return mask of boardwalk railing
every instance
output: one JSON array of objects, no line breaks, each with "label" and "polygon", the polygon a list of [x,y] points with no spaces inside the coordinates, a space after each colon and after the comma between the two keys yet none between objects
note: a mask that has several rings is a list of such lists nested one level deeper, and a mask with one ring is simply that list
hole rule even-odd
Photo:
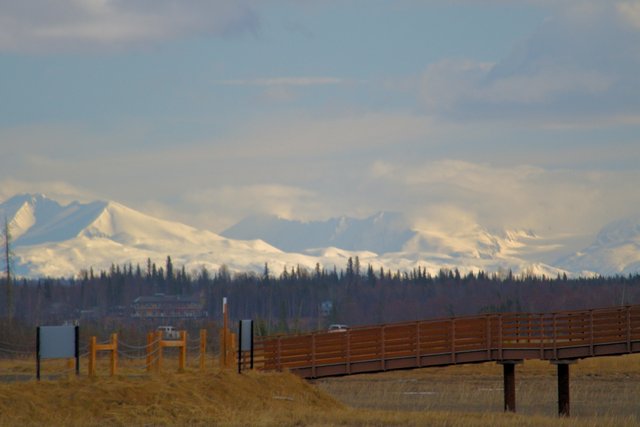
[{"label": "boardwalk railing", "polygon": [[256,341],[256,367],[263,370],[281,370],[286,368],[303,377],[309,378],[463,363],[531,359],[562,360],[640,352],[640,305],[599,309],[550,313],[516,313],[494,314],[362,327],[336,332],[316,332],[304,335],[268,337]]}]

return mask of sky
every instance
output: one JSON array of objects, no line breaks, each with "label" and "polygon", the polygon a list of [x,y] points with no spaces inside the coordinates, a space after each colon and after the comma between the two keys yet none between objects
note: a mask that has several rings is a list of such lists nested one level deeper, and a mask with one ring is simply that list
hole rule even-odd
[{"label": "sky", "polygon": [[480,225],[491,229],[526,228],[543,235],[591,236],[607,223],[640,212],[640,1],[580,0],[322,0],[0,0],[0,201],[21,192],[43,193],[62,201],[113,200],[152,215],[219,232],[251,214],[273,214],[292,219],[322,220],[341,215],[365,217],[380,211],[403,212],[417,228],[448,227],[453,230]]}]

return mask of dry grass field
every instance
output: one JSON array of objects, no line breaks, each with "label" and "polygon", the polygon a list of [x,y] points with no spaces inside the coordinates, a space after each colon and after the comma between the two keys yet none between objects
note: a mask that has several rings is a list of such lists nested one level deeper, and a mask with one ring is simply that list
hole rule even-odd
[{"label": "dry grass field", "polygon": [[[518,414],[502,414],[502,370],[497,364],[468,365],[326,379],[308,383],[290,374],[262,373],[253,372],[239,375],[231,371],[221,371],[208,361],[206,372],[199,373],[194,360],[185,373],[175,373],[177,361],[168,359],[161,374],[147,375],[136,366],[124,364],[119,375],[112,378],[107,375],[107,362],[101,359],[97,378],[87,378],[84,366],[81,377],[62,375],[56,379],[43,381],[13,381],[12,377],[33,377],[34,363],[30,360],[0,362],[0,376],[6,382],[0,383],[0,426],[79,426],[208,425],[319,426],[332,425],[355,426],[425,426],[627,426],[640,425],[640,355],[586,360],[572,366],[572,419],[559,419],[556,415],[556,385],[555,368],[545,362],[528,361],[516,368]],[[63,371],[67,366],[64,361],[49,361],[43,372]]]},{"label": "dry grass field", "polygon": [[[352,408],[410,412],[440,411],[464,414],[499,414],[503,409],[503,384],[502,367],[494,362],[476,365],[464,365],[416,370],[399,371],[376,374],[317,380],[314,385]],[[640,425],[640,355],[585,359],[571,366],[571,404],[572,416],[580,426],[590,418],[595,425]],[[548,362],[535,360],[516,366],[516,393],[518,414],[555,418],[557,413],[557,368]]]}]

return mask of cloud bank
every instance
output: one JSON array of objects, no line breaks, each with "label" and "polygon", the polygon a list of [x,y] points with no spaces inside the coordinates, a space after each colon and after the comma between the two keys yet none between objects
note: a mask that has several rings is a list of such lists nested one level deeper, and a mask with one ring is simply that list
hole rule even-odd
[{"label": "cloud bank", "polygon": [[460,118],[524,118],[528,119],[591,120],[598,117],[616,120],[621,116],[640,115],[640,37],[640,8],[637,3],[623,2],[568,1],[555,4],[553,16],[547,18],[531,36],[514,46],[509,54],[496,63],[450,58],[429,65],[422,77],[421,88],[422,101],[429,113]]},{"label": "cloud bank", "polygon": [[32,0],[25,1],[0,0],[0,50],[18,52],[81,51],[99,48],[119,48],[191,35],[206,34],[221,36],[254,31],[258,28],[259,20],[255,12],[249,7],[248,2],[241,0]]}]

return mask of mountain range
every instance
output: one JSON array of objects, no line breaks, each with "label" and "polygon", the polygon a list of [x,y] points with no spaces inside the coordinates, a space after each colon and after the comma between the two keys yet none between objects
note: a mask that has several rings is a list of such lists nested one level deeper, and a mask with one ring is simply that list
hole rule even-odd
[{"label": "mountain range", "polygon": [[249,271],[262,274],[267,263],[272,274],[278,274],[284,269],[298,266],[311,270],[318,264],[327,269],[344,268],[348,258],[358,256],[362,266],[370,264],[377,270],[381,268],[405,271],[421,267],[435,275],[441,268],[458,268],[461,272],[482,270],[490,272],[506,272],[554,275],[630,274],[640,271],[640,217],[621,220],[605,226],[591,245],[580,251],[567,253],[567,246],[563,238],[540,237],[532,230],[501,230],[490,232],[479,225],[454,232],[447,232],[436,227],[414,228],[398,213],[382,212],[363,219],[342,217],[321,221],[304,222],[269,216],[251,216],[218,234],[179,223],[155,218],[112,201],[76,202],[64,205],[41,194],[20,194],[0,203],[0,218],[6,218],[10,225],[15,273],[27,277],[74,277],[82,270],[106,270],[113,264],[139,264],[144,267],[148,260],[163,266],[167,256],[171,256],[174,264],[192,272],[204,268],[214,272],[224,266],[231,271]]}]

